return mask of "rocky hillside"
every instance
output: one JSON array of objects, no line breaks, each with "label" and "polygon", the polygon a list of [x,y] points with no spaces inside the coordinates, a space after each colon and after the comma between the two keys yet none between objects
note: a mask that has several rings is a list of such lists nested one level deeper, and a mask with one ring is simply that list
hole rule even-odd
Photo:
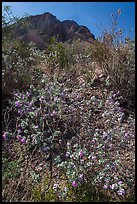
[{"label": "rocky hillside", "polygon": [[[54,35],[57,39],[59,41],[65,42],[65,41],[78,39],[91,43],[95,40],[95,37],[90,31],[87,27],[79,25],[74,21],[72,20],[68,20],[62,21],[58,20],[55,16],[47,12],[46,13],[39,15],[31,16],[24,18],[20,21],[18,23],[14,24],[13,30],[14,36],[26,42],[35,42],[38,47],[43,49],[47,47],[49,40]],[[25,22],[25,26],[23,26],[22,22]]]}]

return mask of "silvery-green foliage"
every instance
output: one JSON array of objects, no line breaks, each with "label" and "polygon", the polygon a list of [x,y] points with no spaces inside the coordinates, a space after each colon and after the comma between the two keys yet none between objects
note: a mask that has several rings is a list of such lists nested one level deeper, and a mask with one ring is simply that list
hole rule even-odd
[{"label": "silvery-green foliage", "polygon": [[[134,121],[129,118],[127,121],[127,127],[125,124],[121,125],[121,118],[123,117],[124,111],[119,105],[119,100],[121,97],[118,93],[110,92],[105,94],[104,100],[93,95],[88,99],[83,93],[83,89],[87,89],[88,85],[74,88],[73,93],[64,85],[57,82],[56,77],[51,83],[45,75],[41,79],[42,86],[37,88],[33,85],[25,92],[18,92],[14,93],[15,101],[15,109],[18,113],[17,124],[14,136],[21,142],[30,146],[38,146],[42,151],[46,159],[50,158],[50,153],[52,152],[54,165],[56,165],[59,171],[64,172],[69,183],[75,186],[81,186],[85,182],[90,181],[94,185],[102,186],[102,188],[107,188],[113,190],[113,189],[119,192],[121,187],[117,183],[116,177],[121,167],[123,170],[123,174],[118,178],[118,182],[122,179],[125,189],[128,189],[127,181],[124,176],[125,175],[129,176],[129,171],[133,178],[134,176],[129,169],[125,169],[119,158],[119,148],[125,149],[129,143],[129,139],[134,136],[126,129],[134,126]],[[96,120],[97,115],[100,119],[96,128],[94,126],[93,120]],[[56,149],[56,145],[60,145],[58,149]],[[112,155],[115,149],[116,154]],[[102,127],[99,126],[101,122]]]}]

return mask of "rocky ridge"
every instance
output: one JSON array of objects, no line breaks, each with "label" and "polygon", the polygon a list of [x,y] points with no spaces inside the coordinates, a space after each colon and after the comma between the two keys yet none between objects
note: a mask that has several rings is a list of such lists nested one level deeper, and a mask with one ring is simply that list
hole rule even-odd
[{"label": "rocky ridge", "polygon": [[[12,30],[14,34],[17,38],[22,40],[26,42],[34,42],[38,47],[42,49],[46,48],[48,44],[51,37],[55,36],[57,40],[63,42],[68,41],[72,41],[77,39],[91,43],[95,40],[95,37],[86,26],[82,26],[77,24],[75,21],[71,20],[60,21],[55,16],[48,12],[39,15],[31,16],[21,19],[22,20],[15,24]],[[24,27],[21,22],[25,22],[26,25]]]}]

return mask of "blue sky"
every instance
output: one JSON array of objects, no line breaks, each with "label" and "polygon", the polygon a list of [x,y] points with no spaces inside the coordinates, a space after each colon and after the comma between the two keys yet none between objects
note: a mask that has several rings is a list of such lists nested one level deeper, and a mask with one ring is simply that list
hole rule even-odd
[{"label": "blue sky", "polygon": [[[2,2],[2,6],[6,5],[10,5],[12,10],[14,14],[20,17],[27,13],[30,15],[34,15],[41,14],[45,12],[49,12],[56,16],[60,21],[67,20],[73,20],[77,22],[78,24],[87,26],[93,34],[94,34],[96,38],[100,36],[101,36],[102,31],[101,30],[106,28],[110,28],[112,19],[111,14],[113,13],[115,14],[118,9],[122,9],[122,12],[119,19],[119,24],[118,28],[122,28],[123,30],[123,35],[124,37],[129,36],[127,37],[134,38],[135,36],[135,2]],[[133,32],[130,32],[131,28],[133,28]]]}]

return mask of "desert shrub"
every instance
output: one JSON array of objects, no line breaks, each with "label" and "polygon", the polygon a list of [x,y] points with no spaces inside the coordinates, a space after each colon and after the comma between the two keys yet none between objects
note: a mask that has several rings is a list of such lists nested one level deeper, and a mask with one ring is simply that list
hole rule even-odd
[{"label": "desert shrub", "polygon": [[17,88],[21,90],[27,88],[27,86],[31,84],[33,73],[34,65],[36,66],[38,64],[45,58],[44,53],[38,50],[33,43],[27,44],[19,40],[14,38],[14,34],[12,33],[11,26],[16,23],[20,23],[19,22],[20,19],[14,16],[11,11],[9,7],[3,7],[5,8],[3,12],[3,26],[2,30],[3,34],[2,39],[2,90],[3,96],[8,95],[11,97],[11,93],[13,92],[13,89],[17,89]]},{"label": "desert shrub", "polygon": [[108,76],[109,74],[110,80],[110,86],[112,90],[118,91],[118,90],[122,93],[124,93],[124,96],[130,101],[134,104],[135,98],[135,51],[134,42],[129,42],[129,43],[124,46],[123,46],[120,48],[115,49],[113,52],[113,57],[108,60],[108,63],[106,67],[104,69]]},{"label": "desert shrub", "polygon": [[65,72],[71,71],[71,68],[75,69],[74,65],[78,64],[85,63],[89,62],[91,60],[90,56],[90,52],[86,47],[85,49],[83,43],[76,40],[72,42],[67,42],[61,43],[63,42],[57,42],[55,38],[51,38],[51,41],[49,46],[48,49],[47,61],[49,65],[49,70],[52,66],[52,70],[54,74],[58,69],[61,71],[67,71]]},{"label": "desert shrub", "polygon": [[[74,137],[68,141],[67,146],[67,153],[66,151],[67,159],[64,161],[58,161],[58,166],[62,171],[66,172],[67,179],[72,186],[76,188],[83,185],[83,183],[90,183],[90,189],[101,186],[105,189],[109,189],[114,191],[115,196],[113,195],[116,199],[118,195],[125,196],[125,191],[128,187],[129,183],[131,184],[130,187],[132,186],[132,182],[129,177],[130,177],[132,173],[122,165],[117,154],[113,158],[112,154],[113,150],[119,149],[119,147],[126,148],[127,138],[126,138],[129,133],[126,132],[126,127],[120,127],[120,121],[124,114],[120,108],[117,99],[115,102],[116,94],[111,93],[107,96],[105,105],[102,101],[98,101],[96,97],[92,97],[89,103],[94,104],[94,109],[99,108],[103,109],[102,115],[101,124],[105,125],[100,127],[99,123],[97,129],[93,129],[91,119],[91,117],[86,116],[84,117],[85,121],[83,124],[83,135],[82,139]],[[117,174],[121,168],[123,169],[118,177]]]},{"label": "desert shrub", "polygon": [[[2,107],[3,113],[2,111],[3,120],[3,124],[4,126],[5,116],[6,116],[10,122],[11,117],[14,118],[14,115],[11,108],[11,104],[9,104],[9,98],[12,102],[13,98],[13,94],[14,90],[18,89],[19,90],[27,90],[30,85],[31,84],[35,84],[36,87],[39,83],[39,80],[42,74],[41,70],[36,68],[38,63],[40,59],[43,59],[44,53],[42,56],[42,53],[36,49],[33,45],[27,46],[23,43],[16,41],[8,41],[7,39],[3,39],[5,44],[9,43],[7,44],[9,45],[5,48],[3,45],[2,62]],[[12,111],[12,117],[11,115],[10,117],[11,113]],[[6,113],[5,111],[6,108]],[[10,111],[7,110],[9,109]]]},{"label": "desert shrub", "polygon": [[117,30],[118,22],[118,18],[121,13],[120,9],[119,11],[118,9],[116,17],[113,13],[112,15],[112,26],[110,31],[105,31],[103,34],[102,38],[95,42],[94,44],[95,48],[91,50],[91,55],[93,60],[98,63],[100,67],[109,78],[109,86],[110,90],[120,91],[122,95],[123,92],[126,98],[128,98],[130,105],[130,102],[134,104],[135,98],[135,41],[126,38],[124,43],[121,39],[122,35],[122,29]]},{"label": "desert shrub", "polygon": [[[74,107],[73,106],[73,102],[69,95],[70,95],[69,90],[65,89],[63,91],[62,85],[55,81],[51,82],[46,78],[42,78],[42,85],[36,88],[35,86],[31,85],[27,92],[22,93],[18,91],[14,93],[15,101],[16,99],[15,105],[15,109],[18,109],[17,113],[18,115],[16,127],[24,128],[23,132],[24,140],[30,141],[30,144],[41,146],[41,144],[44,145],[45,138],[49,137],[48,141],[55,138],[60,138],[66,139],[67,137],[71,137],[71,135],[75,134],[76,128],[79,125],[80,119],[79,111],[76,112],[76,116],[73,112]],[[27,136],[30,130],[27,128],[31,128],[32,135]],[[73,127],[72,120],[75,122],[75,127]],[[74,104],[75,107],[78,104]],[[31,121],[31,127],[29,126]],[[25,131],[27,137],[25,137]],[[19,134],[18,137],[22,135]],[[18,132],[18,128],[16,131]],[[51,144],[52,146],[52,141]]]},{"label": "desert shrub", "polygon": [[48,50],[47,61],[50,67],[48,68],[51,68],[52,73],[55,73],[55,69],[57,69],[57,68],[61,70],[62,70],[68,67],[69,65],[69,61],[67,53],[67,50],[64,44],[65,43],[59,42],[58,43],[54,37],[50,39],[50,45],[48,46]]},{"label": "desert shrub", "polygon": [[85,44],[82,42],[78,40],[74,40],[70,45],[71,49],[71,51],[75,60],[75,63],[79,63],[79,64],[81,63],[88,62],[89,59],[92,60],[89,58],[90,54],[90,49],[89,51],[88,46],[85,42]]},{"label": "desert shrub", "polygon": [[91,56],[94,61],[99,63],[99,64],[101,67],[103,63],[108,62],[106,61],[110,58],[111,54],[108,49],[106,45],[104,43],[97,41],[95,42],[94,43],[94,47],[95,45],[94,49],[92,48],[91,52]]},{"label": "desert shrub", "polygon": [[33,43],[27,44],[17,39],[15,39],[10,27],[14,23],[16,23],[20,21],[17,17],[15,18],[11,11],[9,7],[5,7],[5,9],[3,12],[3,26],[2,30],[3,32],[2,41],[2,114],[3,120],[2,118],[3,123],[2,124],[4,129],[7,129],[6,128],[9,123],[9,121],[14,120],[14,112],[12,112],[11,104],[9,102],[9,98],[12,102],[13,98],[13,94],[14,90],[18,89],[19,90],[27,90],[31,83],[32,84],[38,85],[42,72],[41,70],[37,68],[37,66],[45,57],[45,56],[44,52],[38,50]]},{"label": "desert shrub", "polygon": [[2,184],[4,185],[5,182],[7,182],[7,180],[13,177],[19,177],[20,172],[19,169],[19,163],[18,159],[17,161],[10,161],[8,157],[7,156],[3,154],[2,157],[3,164],[2,167],[3,176],[2,179]]},{"label": "desert shrub", "polygon": [[[114,189],[115,200],[117,196],[124,196],[128,190],[133,184],[134,176],[130,169],[124,167],[119,158],[119,154],[113,155],[113,151],[120,148],[124,149],[128,143],[129,138],[133,137],[132,133],[127,132],[127,126],[121,126],[121,122],[125,112],[119,107],[119,93],[107,92],[105,100],[103,100],[94,96],[86,98],[84,94],[85,90],[89,85],[84,85],[73,89],[73,92],[62,84],[59,84],[55,79],[51,83],[44,75],[42,79],[43,86],[35,88],[32,84],[26,92],[19,92],[14,93],[15,100],[14,103],[16,113],[17,111],[16,126],[14,132],[9,130],[11,133],[11,137],[25,145],[29,150],[37,148],[41,150],[46,161],[50,161],[52,163],[47,163],[47,171],[51,172],[53,166],[57,168],[60,173],[65,174],[66,181],[75,188],[82,186],[85,183],[90,183],[91,188],[100,187],[107,189],[112,193]],[[134,127],[134,120],[129,117],[128,123],[130,127]],[[3,134],[3,138],[8,141],[7,132]],[[61,190],[59,190],[60,194],[60,199],[65,199]],[[97,120],[96,127],[93,126],[95,120]],[[100,118],[99,122],[95,117]]]},{"label": "desert shrub", "polygon": [[[9,93],[13,91],[13,89],[23,89],[27,88],[28,85],[31,84],[31,78],[33,75],[34,65],[38,64],[42,58],[41,56],[43,56],[42,53],[35,48],[34,45],[31,44],[27,46],[25,43],[20,42],[16,40],[8,40],[3,37],[3,41],[2,60],[2,81],[3,95],[7,90],[7,93],[9,89]],[[4,45],[6,44],[7,46]]]}]

